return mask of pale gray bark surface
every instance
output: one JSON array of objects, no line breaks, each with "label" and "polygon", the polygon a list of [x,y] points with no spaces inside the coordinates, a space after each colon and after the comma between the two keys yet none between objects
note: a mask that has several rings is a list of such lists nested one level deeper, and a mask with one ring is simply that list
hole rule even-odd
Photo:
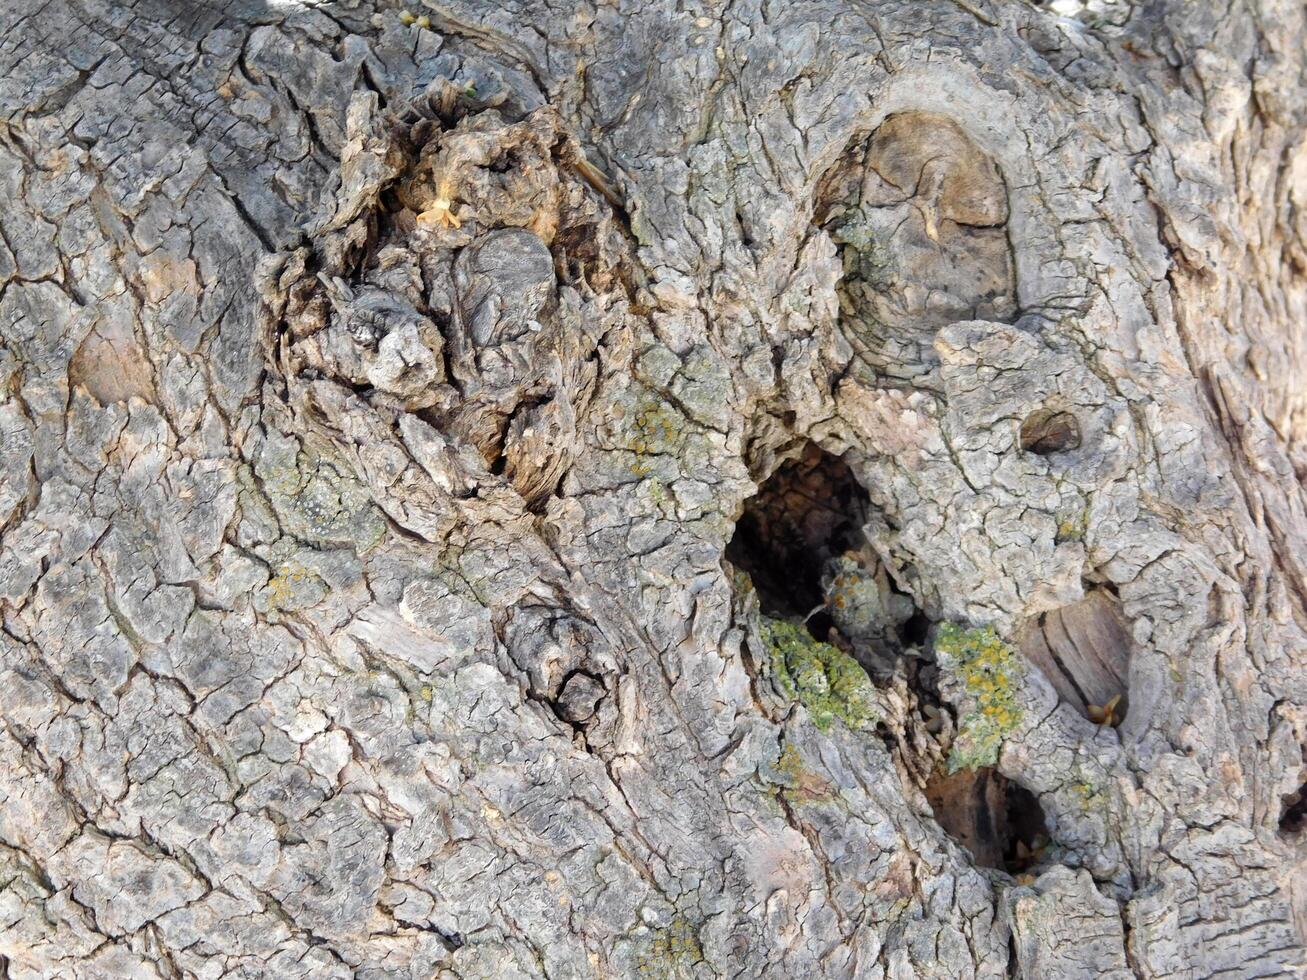
[{"label": "pale gray bark surface", "polygon": [[[1307,11],[1299,0],[910,0],[374,4],[363,0],[0,0],[0,973],[32,977],[1287,977],[1304,975],[1307,857],[1300,810],[1307,745]],[[831,487],[829,457],[841,457],[864,494],[860,555],[819,554],[831,620],[870,678],[780,653],[766,579],[723,564],[737,521],[773,473],[797,473],[793,499]],[[1022,874],[983,866],[936,775],[946,759],[997,764],[981,794],[1017,786],[1039,800],[1049,839]],[[950,623],[997,631],[998,674],[983,673],[944,641]],[[1127,695],[1120,728],[1089,720],[1115,694]]]}]

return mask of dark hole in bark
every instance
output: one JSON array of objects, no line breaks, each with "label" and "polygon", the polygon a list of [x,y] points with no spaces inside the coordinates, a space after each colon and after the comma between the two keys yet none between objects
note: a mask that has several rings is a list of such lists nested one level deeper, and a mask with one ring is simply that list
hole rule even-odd
[{"label": "dark hole in bark", "polygon": [[446,931],[438,928],[435,930],[441,941],[449,951],[453,952],[465,945],[465,940],[461,933],[453,931]]},{"label": "dark hole in bark", "polygon": [[1003,776],[991,767],[948,774],[937,772],[927,785],[925,791],[937,821],[950,837],[969,851],[978,865],[1020,874],[1039,864],[1047,847],[1048,833],[1044,812],[1034,794]]},{"label": "dark hole in bark", "polygon": [[1023,421],[1020,431],[1020,446],[1025,451],[1040,455],[1046,455],[1076,449],[1081,445],[1081,430],[1075,417],[1070,412],[1042,409],[1031,414]]},{"label": "dark hole in bark", "polygon": [[818,640],[827,641],[831,638],[831,631],[834,625],[833,621],[830,615],[824,611],[820,611],[809,616],[807,620],[807,626],[810,633]]},{"label": "dark hole in bark", "polygon": [[[768,616],[805,618],[823,604],[822,574],[829,559],[866,544],[861,529],[867,518],[868,498],[845,461],[810,444],[800,456],[783,464],[747,502],[725,553],[726,560],[749,576],[758,595],[761,611]],[[826,640],[831,625],[829,617],[819,613],[808,620],[809,628],[818,639]]]},{"label": "dark hole in bark", "polygon": [[1300,834],[1307,826],[1307,784],[1304,784],[1294,793],[1284,798],[1283,808],[1279,822],[1279,828],[1282,833],[1295,835]]},{"label": "dark hole in bark", "polygon": [[912,614],[907,621],[902,624],[899,631],[901,641],[904,647],[920,647],[925,644],[931,624],[930,619],[919,610]]}]

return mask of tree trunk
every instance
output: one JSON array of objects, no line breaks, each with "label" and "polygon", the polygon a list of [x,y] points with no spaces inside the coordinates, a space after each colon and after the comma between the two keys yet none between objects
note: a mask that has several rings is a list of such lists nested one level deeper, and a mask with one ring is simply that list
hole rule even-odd
[{"label": "tree trunk", "polygon": [[11,977],[1301,977],[1307,900],[1307,9],[1300,0],[865,0],[374,5],[367,0],[0,0],[0,455],[0,974]]}]

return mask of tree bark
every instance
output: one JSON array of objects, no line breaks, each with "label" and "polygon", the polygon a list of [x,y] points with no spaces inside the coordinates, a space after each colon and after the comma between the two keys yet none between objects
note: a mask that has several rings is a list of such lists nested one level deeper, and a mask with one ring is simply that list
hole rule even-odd
[{"label": "tree bark", "polygon": [[373,3],[368,0],[0,0],[0,959],[5,977],[1301,977],[1307,915],[1307,15],[1300,0],[825,0]]}]

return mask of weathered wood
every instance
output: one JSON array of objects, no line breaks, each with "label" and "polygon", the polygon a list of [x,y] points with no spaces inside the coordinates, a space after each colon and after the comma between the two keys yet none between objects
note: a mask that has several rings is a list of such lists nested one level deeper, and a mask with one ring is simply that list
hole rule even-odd
[{"label": "weathered wood", "polygon": [[[1307,12],[1300,0],[843,0],[568,4],[345,0],[0,0],[0,971],[11,977],[1293,977],[1305,970],[1307,851],[1301,828],[1307,710]],[[1050,840],[1021,870],[958,846],[932,810],[942,772],[970,786],[990,770],[1038,802]],[[1084,717],[1119,692],[1129,709],[1119,728]]]}]

